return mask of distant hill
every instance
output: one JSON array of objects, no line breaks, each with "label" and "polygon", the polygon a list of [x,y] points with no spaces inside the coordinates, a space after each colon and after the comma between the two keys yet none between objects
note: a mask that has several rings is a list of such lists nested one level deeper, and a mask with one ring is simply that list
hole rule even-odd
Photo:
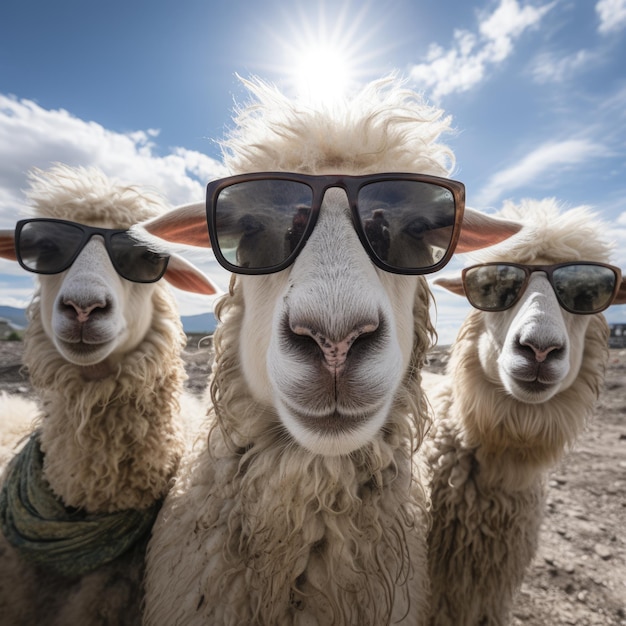
[{"label": "distant hill", "polygon": [[24,329],[27,325],[27,321],[25,309],[8,306],[0,305],[0,319],[4,319],[17,329]]},{"label": "distant hill", "polygon": [[211,313],[206,313],[190,316],[182,316],[181,318],[184,330],[187,333],[203,333],[212,334],[215,330],[217,323],[215,316]]},{"label": "distant hill", "polygon": [[[182,321],[185,332],[190,333],[205,333],[209,334],[213,333],[216,327],[216,319],[212,313],[205,313],[191,316],[182,316]],[[4,319],[17,329],[24,329],[27,325],[27,321],[25,309],[0,305],[0,319]]]}]

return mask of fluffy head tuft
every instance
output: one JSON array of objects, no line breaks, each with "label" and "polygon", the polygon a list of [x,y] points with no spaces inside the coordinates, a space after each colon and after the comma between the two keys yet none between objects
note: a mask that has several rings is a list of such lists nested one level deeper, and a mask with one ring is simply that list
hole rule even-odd
[{"label": "fluffy head tuft", "polygon": [[108,177],[97,168],[73,167],[61,164],[57,164],[48,170],[33,169],[29,174],[29,187],[26,193],[35,216],[68,220],[86,224],[108,227],[124,228],[164,213],[167,209],[163,200],[156,192],[152,193],[138,187],[124,184]]},{"label": "fluffy head tuft", "polygon": [[443,117],[443,111],[428,105],[414,92],[403,88],[401,81],[392,76],[369,84],[348,101],[330,107],[289,100],[275,88],[258,79],[247,81],[242,79],[254,98],[253,104],[239,110],[235,118],[236,127],[222,144],[225,163],[233,173],[247,173],[257,171],[293,171],[312,174],[332,173],[357,174],[391,171],[426,173],[446,177],[454,166],[454,157],[450,149],[438,142],[441,134],[450,131],[451,117]]},{"label": "fluffy head tuft", "polygon": [[604,222],[587,205],[565,210],[555,198],[540,199],[524,199],[518,204],[506,201],[497,216],[522,222],[524,227],[515,235],[501,244],[484,249],[469,255],[473,263],[481,263],[502,260],[521,263],[555,263],[567,260],[583,260],[599,262],[610,262],[612,246],[602,237],[609,232],[609,226]]}]

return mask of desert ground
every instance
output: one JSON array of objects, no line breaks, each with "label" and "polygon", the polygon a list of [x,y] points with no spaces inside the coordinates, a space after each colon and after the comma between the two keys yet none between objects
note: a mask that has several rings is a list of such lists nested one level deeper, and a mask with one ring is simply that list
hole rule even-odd
[{"label": "desert ground", "polygon": [[[626,350],[613,349],[611,353],[604,391],[598,403],[596,414],[576,446],[549,475],[547,504],[538,553],[528,573],[516,603],[511,626],[626,626]],[[21,363],[22,342],[0,342],[0,391],[30,395],[32,390]],[[210,339],[192,337],[184,354],[189,378],[187,384],[192,393],[201,394],[207,384],[212,353]],[[434,350],[427,369],[441,373],[447,360],[448,350],[444,347]]]}]

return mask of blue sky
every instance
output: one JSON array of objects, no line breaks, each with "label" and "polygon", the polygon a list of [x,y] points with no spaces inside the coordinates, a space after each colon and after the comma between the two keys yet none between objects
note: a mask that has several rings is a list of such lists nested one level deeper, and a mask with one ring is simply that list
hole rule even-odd
[{"label": "blue sky", "polygon": [[[0,228],[11,227],[20,216],[26,172],[33,167],[48,167],[54,162],[98,166],[112,176],[157,187],[173,205],[202,200],[206,181],[223,175],[217,143],[231,124],[233,105],[247,97],[236,76],[261,76],[292,96],[306,88],[315,95],[334,88],[333,81],[354,87],[395,70],[453,117],[456,133],[446,139],[456,156],[455,177],[467,185],[468,205],[486,211],[497,210],[505,199],[556,197],[566,206],[591,205],[611,226],[610,238],[616,242],[614,263],[626,268],[626,0],[437,0],[378,0],[374,2],[297,0],[290,2],[247,0],[110,0],[105,3],[88,3],[83,0],[3,0],[0,10]],[[32,291],[32,278],[13,264],[0,262],[0,304],[23,305]],[[461,299],[436,289],[441,342],[450,342],[468,307]],[[210,300],[178,293],[183,315],[210,309]],[[226,287],[226,279],[206,254],[192,258]],[[328,56],[331,60],[318,82],[303,83],[302,76],[313,76]],[[609,321],[626,321],[626,306],[609,309]],[[448,267],[461,267],[461,258]]]}]

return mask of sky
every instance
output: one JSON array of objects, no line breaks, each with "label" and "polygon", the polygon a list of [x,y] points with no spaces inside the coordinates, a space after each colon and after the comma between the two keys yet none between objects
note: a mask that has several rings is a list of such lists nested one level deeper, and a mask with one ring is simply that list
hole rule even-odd
[{"label": "sky", "polygon": [[[47,168],[56,162],[101,168],[107,175],[158,189],[172,206],[203,200],[206,182],[225,175],[218,141],[231,129],[234,106],[246,102],[247,94],[238,77],[256,76],[275,84],[289,96],[318,97],[344,89],[354,89],[394,71],[453,118],[454,134],[444,138],[457,157],[453,177],[466,184],[468,206],[487,212],[497,211],[506,200],[555,197],[567,208],[587,204],[609,224],[607,238],[615,244],[614,264],[626,268],[626,0],[379,0],[375,2],[295,0],[289,2],[249,0],[110,0],[105,3],[88,3],[81,0],[3,0],[0,9],[0,228],[11,228],[22,215],[27,172],[34,167]],[[33,278],[14,263],[0,260],[0,305],[24,306],[33,291]],[[465,301],[434,286],[439,343],[450,343],[469,307]],[[176,292],[183,316],[212,310],[212,299]],[[226,288],[228,279],[207,251],[189,258]],[[605,313],[610,322],[626,322],[626,306],[614,306]],[[444,271],[455,272],[466,262],[460,254]]]}]

